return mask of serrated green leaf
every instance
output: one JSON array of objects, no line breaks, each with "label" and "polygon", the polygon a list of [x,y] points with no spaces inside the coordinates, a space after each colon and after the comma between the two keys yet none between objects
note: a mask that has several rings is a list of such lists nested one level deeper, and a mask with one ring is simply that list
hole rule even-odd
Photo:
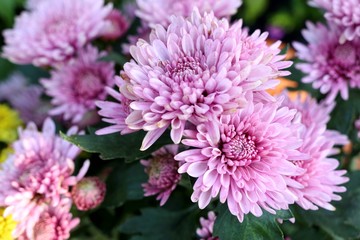
[{"label": "serrated green leaf", "polygon": [[163,208],[146,208],[141,210],[141,215],[130,218],[125,223],[121,225],[120,230],[122,233],[135,235],[130,239],[143,240],[183,240],[192,239],[195,235],[195,231],[198,224],[198,220],[197,216],[198,212],[198,208],[191,207],[182,211],[178,211],[174,212],[167,210]]},{"label": "serrated green leaf", "polygon": [[245,215],[244,220],[241,224],[236,217],[232,215],[225,204],[223,204],[218,207],[218,215],[214,226],[214,230],[213,235],[218,237],[222,240],[259,240],[263,239],[266,240],[270,239],[272,240],[283,239],[283,234],[277,223],[276,218],[287,220],[293,217],[292,213],[289,211],[278,211],[277,215],[273,215],[265,211],[261,217],[256,217],[251,214]]},{"label": "serrated green leaf", "polygon": [[121,135],[117,133],[105,135],[96,135],[93,131],[86,135],[78,135],[68,136],[61,133],[62,138],[74,144],[83,150],[87,152],[94,153],[100,153],[100,158],[104,160],[109,160],[119,158],[124,158],[126,162],[130,162],[144,158],[150,155],[150,154],[164,145],[172,143],[169,137],[169,133],[165,132],[148,150],[144,151],[140,151],[141,144],[144,137],[146,133],[141,131],[125,135]]},{"label": "serrated green leaf", "polygon": [[107,192],[102,206],[107,207],[117,207],[122,205],[128,200],[138,200],[143,198],[143,190],[141,184],[147,182],[147,177],[144,172],[144,168],[139,162],[131,164],[120,164],[115,168],[112,171],[108,177],[106,182],[107,188]]}]

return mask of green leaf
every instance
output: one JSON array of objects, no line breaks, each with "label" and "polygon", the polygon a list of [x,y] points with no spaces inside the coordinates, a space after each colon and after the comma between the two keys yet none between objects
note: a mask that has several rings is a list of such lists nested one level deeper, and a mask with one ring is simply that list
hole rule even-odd
[{"label": "green leaf", "polygon": [[101,61],[114,62],[117,64],[121,65],[121,66],[125,64],[127,61],[127,59],[123,56],[114,52],[112,52],[107,55],[98,59]]},{"label": "green leaf", "polygon": [[245,0],[243,6],[240,10],[244,13],[240,16],[249,24],[251,24],[255,22],[264,12],[267,9],[269,2],[268,0]]},{"label": "green leaf", "polygon": [[144,158],[149,155],[156,150],[165,145],[172,143],[169,137],[169,132],[165,132],[148,150],[144,151],[140,151],[141,144],[143,139],[145,135],[145,132],[141,131],[125,135],[121,135],[117,133],[105,135],[96,135],[91,129],[89,135],[78,135],[68,136],[62,133],[61,134],[62,138],[74,144],[83,150],[87,152],[94,153],[100,153],[100,159],[107,160],[119,158],[124,158],[126,162],[130,162]]},{"label": "green leaf", "polygon": [[232,215],[228,209],[227,205],[221,204],[218,208],[218,214],[217,218],[215,222],[213,235],[218,237],[222,240],[258,240],[262,239],[267,240],[271,239],[272,240],[283,239],[283,234],[277,223],[276,219],[279,218],[287,220],[293,217],[292,213],[289,211],[278,211],[276,216],[264,211],[262,217],[256,217],[251,214],[246,214],[242,223],[239,222],[236,216]]},{"label": "green leaf", "polygon": [[191,207],[181,211],[172,212],[163,208],[149,208],[141,209],[141,215],[130,218],[125,223],[121,225],[120,230],[122,233],[135,235],[130,239],[135,240],[183,240],[192,239],[195,235],[196,228],[199,220],[197,216],[199,211],[197,207]]},{"label": "green leaf", "polygon": [[122,205],[128,200],[137,200],[142,199],[144,194],[141,184],[147,182],[147,177],[144,172],[144,168],[139,162],[131,164],[126,164],[122,163],[112,170],[106,181],[107,189],[106,195],[102,206],[107,207],[117,207]]}]

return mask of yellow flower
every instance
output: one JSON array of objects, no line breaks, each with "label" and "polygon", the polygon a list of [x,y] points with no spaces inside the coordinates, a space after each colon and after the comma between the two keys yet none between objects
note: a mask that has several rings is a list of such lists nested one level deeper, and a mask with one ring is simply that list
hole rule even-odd
[{"label": "yellow flower", "polygon": [[13,220],[11,216],[3,217],[4,209],[2,208],[0,208],[0,240],[13,240],[12,233],[16,226],[16,222]]},{"label": "yellow flower", "polygon": [[4,104],[0,104],[0,141],[7,143],[10,143],[17,139],[17,129],[22,123],[21,119],[19,117],[18,113],[6,105]]},{"label": "yellow flower", "polygon": [[7,147],[3,149],[2,149],[0,153],[0,163],[2,163],[6,160],[9,155],[9,154],[13,153],[13,149],[11,147]]}]

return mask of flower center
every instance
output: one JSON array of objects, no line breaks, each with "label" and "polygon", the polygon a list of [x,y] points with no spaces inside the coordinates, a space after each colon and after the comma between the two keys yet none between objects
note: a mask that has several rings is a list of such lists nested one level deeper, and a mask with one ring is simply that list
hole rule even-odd
[{"label": "flower center", "polygon": [[193,76],[202,73],[203,70],[198,60],[190,56],[186,56],[181,58],[180,58],[176,61],[170,62],[166,67],[168,77],[172,78],[173,80],[182,81],[191,81]]},{"label": "flower center", "polygon": [[225,155],[228,159],[235,160],[239,166],[249,165],[252,161],[256,160],[260,157],[258,156],[257,155],[258,151],[256,147],[255,141],[255,137],[253,136],[249,136],[246,134],[241,133],[243,134],[238,134],[236,135],[227,142],[223,144],[223,146],[222,150],[225,154]]}]

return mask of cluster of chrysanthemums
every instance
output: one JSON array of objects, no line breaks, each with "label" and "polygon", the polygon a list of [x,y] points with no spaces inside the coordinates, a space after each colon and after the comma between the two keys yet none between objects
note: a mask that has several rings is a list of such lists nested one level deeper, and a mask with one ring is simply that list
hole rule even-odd
[{"label": "cluster of chrysanthemums", "polygon": [[[330,156],[339,152],[334,146],[348,143],[347,137],[326,127],[338,92],[344,100],[348,98],[348,87],[360,87],[360,13],[351,11],[356,1],[331,1],[313,0],[311,4],[325,8],[329,26],[309,24],[303,35],[310,45],[294,44],[300,59],[306,61],[296,66],[308,75],[302,81],[310,82],[324,94],[328,93],[325,101],[320,103],[310,97],[290,99],[286,92],[274,97],[266,91],[277,86],[279,77],[291,74],[285,69],[292,65],[280,52],[280,42],[267,44],[267,33],[256,31],[252,33],[242,26],[242,20],[230,23],[229,19],[241,4],[240,0],[218,1],[214,0],[182,1],[159,0],[155,1],[137,0],[137,7],[127,6],[133,12],[125,16],[110,4],[105,5],[104,0],[32,0],[27,3],[28,10],[23,12],[16,20],[14,28],[4,31],[5,44],[2,55],[15,63],[51,68],[50,77],[39,80],[42,86],[28,86],[25,78],[16,74],[0,87],[0,101],[6,101],[19,112],[23,121],[30,123],[22,130],[0,166],[0,212],[4,216],[0,220],[9,223],[12,236],[21,239],[67,239],[80,220],[71,216],[70,209],[73,203],[80,210],[87,210],[97,206],[104,199],[105,185],[96,177],[84,177],[90,164],[87,160],[78,174],[74,176],[74,162],[80,150],[55,134],[55,123],[45,115],[57,116],[73,125],[83,126],[97,119],[96,106],[100,109],[98,113],[111,126],[98,130],[97,134],[121,133],[126,134],[141,130],[147,132],[140,149],[147,150],[169,129],[173,144],[165,146],[141,162],[150,179],[143,185],[145,196],[157,195],[160,205],[165,204],[185,172],[195,179],[191,200],[204,210],[214,198],[227,205],[231,213],[242,222],[247,213],[260,217],[264,210],[273,213],[295,203],[306,209],[316,210],[320,207],[333,211],[332,200],[340,200],[338,193],[346,191],[342,184],[348,181],[344,170],[337,170],[338,161]],[[130,53],[132,60],[124,65],[120,75],[115,77],[114,62],[98,61],[108,53],[92,45],[91,40],[111,41],[123,36],[135,15],[142,20],[137,35],[128,37],[130,43],[123,46],[124,51]],[[210,212],[207,219],[201,218],[201,226],[196,233],[204,239],[218,239],[212,236],[215,214]],[[43,92],[52,98],[50,106],[40,98]],[[79,134],[78,127],[71,127],[67,134]],[[115,100],[105,101],[108,95]],[[42,132],[36,129],[43,124]]]}]

